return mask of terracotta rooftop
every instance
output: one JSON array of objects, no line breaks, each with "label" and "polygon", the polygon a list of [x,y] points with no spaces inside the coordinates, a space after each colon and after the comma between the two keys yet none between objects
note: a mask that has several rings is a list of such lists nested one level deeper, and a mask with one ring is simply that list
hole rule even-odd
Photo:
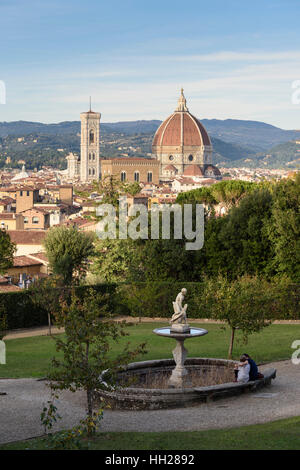
[{"label": "terracotta rooftop", "polygon": [[48,258],[46,254],[47,253],[41,252],[37,253],[27,255],[31,258],[35,258],[42,261],[47,263],[48,262]]},{"label": "terracotta rooftop", "polygon": [[35,211],[33,212],[38,212],[44,214],[49,214],[50,212],[50,211],[46,209],[48,208],[37,207],[33,207],[29,209],[26,209],[26,210],[19,212],[23,214],[28,212]]},{"label": "terracotta rooftop", "polygon": [[215,166],[213,165],[208,164],[207,166],[206,164],[205,171],[210,170],[212,170],[213,171],[215,176],[220,176],[221,174],[220,170]]},{"label": "terracotta rooftop", "polygon": [[165,168],[165,170],[174,171],[176,171],[177,170],[175,166],[171,164],[169,166],[168,164]]},{"label": "terracotta rooftop", "polygon": [[14,199],[10,197],[8,197],[0,199],[0,205],[4,205],[3,206],[11,204],[15,202],[15,199]]},{"label": "terracotta rooftop", "polygon": [[8,220],[15,219],[15,213],[11,212],[2,212],[4,213],[0,213],[0,219],[6,219]]},{"label": "terracotta rooftop", "polygon": [[199,165],[191,164],[185,168],[183,175],[186,176],[203,176],[203,172]]},{"label": "terracotta rooftop", "polygon": [[0,292],[9,292],[20,291],[21,289],[20,287],[12,284],[0,284]]},{"label": "terracotta rooftop", "polygon": [[46,235],[46,231],[42,230],[8,230],[7,233],[9,234],[11,241],[17,245],[41,245]]},{"label": "terracotta rooftop", "polygon": [[115,158],[107,160],[103,160],[103,162],[116,163],[129,162],[133,161],[148,162],[152,164],[152,163],[157,162],[159,165],[159,162],[154,158],[133,157],[132,157],[126,157],[122,158]]},{"label": "terracotta rooftop", "polygon": [[16,267],[20,267],[31,266],[40,265],[44,264],[41,261],[35,260],[26,256],[15,256],[13,260],[13,266]]}]

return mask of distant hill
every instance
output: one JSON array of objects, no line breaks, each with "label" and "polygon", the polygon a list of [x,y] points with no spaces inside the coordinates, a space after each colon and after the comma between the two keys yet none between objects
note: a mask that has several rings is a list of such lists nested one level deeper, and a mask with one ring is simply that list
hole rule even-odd
[{"label": "distant hill", "polygon": [[[259,152],[284,142],[300,139],[300,131],[290,130],[284,130],[263,122],[255,121],[237,120],[229,119],[225,120],[209,119],[201,119],[201,121],[211,136],[228,143],[235,144],[250,149],[254,152]],[[80,121],[67,121],[55,124],[48,124],[20,121],[14,122],[6,122],[0,123],[0,138],[9,135],[44,134],[75,134],[80,132]],[[154,133],[162,122],[158,120],[142,120],[140,121],[133,121],[110,123],[101,123],[101,130],[105,133],[123,133],[129,135],[149,133]]]},{"label": "distant hill", "polygon": [[[287,167],[299,167],[299,153],[300,145],[294,143],[296,139],[300,141],[300,131],[284,130],[262,122],[253,121],[204,119],[200,121],[205,125],[211,137],[214,151],[213,160],[216,165],[227,167],[231,166],[266,167],[270,168]],[[23,121],[0,123],[0,167],[5,166],[5,159],[10,155],[12,167],[19,166],[18,160],[24,160],[29,168],[38,168],[42,165],[49,164],[64,168],[66,164],[65,157],[69,151],[80,152],[80,121],[67,121],[55,124],[47,124]],[[122,156],[148,156],[151,152],[151,144],[154,134],[161,122],[157,120],[141,121],[116,122],[114,123],[101,123],[101,155],[108,158]],[[25,141],[19,142],[19,137],[24,137]]]},{"label": "distant hill", "polygon": [[[280,144],[269,149],[265,152],[259,153],[253,156],[235,161],[234,164],[238,167],[245,166],[255,168],[264,168],[278,168],[282,167],[287,168],[300,168],[300,144],[298,144],[294,141],[290,142],[287,142],[283,144]],[[225,162],[224,166],[230,166],[230,162]]]},{"label": "distant hill", "polygon": [[80,132],[80,122],[76,121],[67,121],[55,124],[45,124],[36,122],[20,121],[14,122],[4,122],[0,123],[0,137],[10,136],[24,136],[30,134],[43,134],[54,135],[58,134],[62,135],[67,134],[75,134]]},{"label": "distant hill", "polygon": [[[81,129],[80,121],[67,121],[55,124],[47,124],[23,121],[18,121],[14,122],[4,122],[0,123],[0,137],[5,137],[10,135],[21,136],[31,134],[56,135],[75,134],[80,133],[80,127]],[[162,122],[157,120],[147,121],[140,120],[142,121],[134,121],[111,123],[101,123],[101,131],[107,133],[122,133],[130,135],[137,134],[150,133],[155,132],[161,123]]]},{"label": "distant hill", "polygon": [[210,119],[212,120],[205,119],[201,120],[210,135],[232,144],[237,144],[251,149],[257,152],[267,149],[278,144],[293,140],[300,139],[300,131],[290,130],[284,130],[263,122],[253,121],[236,120],[230,119],[224,120]]},{"label": "distant hill", "polygon": [[236,163],[234,162],[245,158],[253,158],[254,154],[253,150],[243,146],[231,143],[225,142],[221,140],[214,137],[211,137],[212,144],[213,148],[213,160],[214,164],[221,166],[227,166],[230,162],[231,166]]},{"label": "distant hill", "polygon": [[154,134],[162,122],[158,120],[152,120],[148,121],[144,120],[139,121],[118,122],[116,123],[102,123],[101,126],[102,129],[107,132],[111,132],[122,133],[130,135],[137,134],[153,133]]}]

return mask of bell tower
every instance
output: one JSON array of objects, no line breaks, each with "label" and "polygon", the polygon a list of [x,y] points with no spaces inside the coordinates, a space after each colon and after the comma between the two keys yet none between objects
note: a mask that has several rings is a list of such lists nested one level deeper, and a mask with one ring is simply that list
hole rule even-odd
[{"label": "bell tower", "polygon": [[101,114],[91,110],[91,100],[90,103],[90,110],[80,114],[81,122],[81,147],[80,170],[80,180],[84,182],[87,181],[99,180],[100,176],[100,122]]}]

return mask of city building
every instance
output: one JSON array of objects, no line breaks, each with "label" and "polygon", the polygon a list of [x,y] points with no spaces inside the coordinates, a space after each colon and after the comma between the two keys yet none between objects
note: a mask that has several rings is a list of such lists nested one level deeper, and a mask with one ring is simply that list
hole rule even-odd
[{"label": "city building", "polygon": [[129,158],[118,158],[107,160],[101,160],[101,168],[102,178],[104,178],[111,175],[124,182],[134,183],[132,182],[153,183],[158,184],[159,180],[159,163],[156,159],[138,158],[133,157]]}]

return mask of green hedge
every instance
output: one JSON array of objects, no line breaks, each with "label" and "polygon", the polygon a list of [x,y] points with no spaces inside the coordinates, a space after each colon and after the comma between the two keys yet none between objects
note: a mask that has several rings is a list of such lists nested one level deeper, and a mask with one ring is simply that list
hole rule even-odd
[{"label": "green hedge", "polygon": [[[17,292],[1,293],[0,296],[0,315],[6,315],[7,319],[8,329],[10,330],[36,327],[48,325],[48,315],[46,309],[35,301],[34,300],[34,290],[30,289]],[[116,285],[112,284],[100,284],[95,286],[82,286],[75,288],[79,291],[87,288],[91,288],[98,292],[100,292],[108,294],[108,300],[109,310],[118,312],[119,308],[120,314],[124,312],[129,315],[131,313],[126,308],[121,309],[116,300],[115,292],[116,290]]]},{"label": "green hedge", "polygon": [[18,292],[0,293],[0,313],[7,316],[8,330],[15,329],[35,327],[47,325],[48,321],[47,313],[43,308],[39,307],[33,302],[31,291],[22,291]]},{"label": "green hedge", "polygon": [[[90,286],[82,286],[75,288],[79,292],[88,288],[108,295],[107,300],[109,310],[117,315],[126,315],[138,317],[156,317],[171,318],[173,311],[172,304],[178,293],[184,286],[187,290],[186,303],[188,303],[188,318],[210,318],[210,312],[205,310],[205,304],[201,301],[205,288],[205,282],[165,282],[161,281],[148,283],[120,283],[116,284],[106,283]],[[0,294],[0,315],[7,314],[8,330],[44,326],[48,324],[48,319],[46,309],[34,301],[34,294],[32,290],[25,290],[20,292],[4,293]],[[290,284],[285,287],[278,287],[278,301],[284,305],[281,315],[275,319],[300,319],[299,309],[300,289],[299,285]]]}]

